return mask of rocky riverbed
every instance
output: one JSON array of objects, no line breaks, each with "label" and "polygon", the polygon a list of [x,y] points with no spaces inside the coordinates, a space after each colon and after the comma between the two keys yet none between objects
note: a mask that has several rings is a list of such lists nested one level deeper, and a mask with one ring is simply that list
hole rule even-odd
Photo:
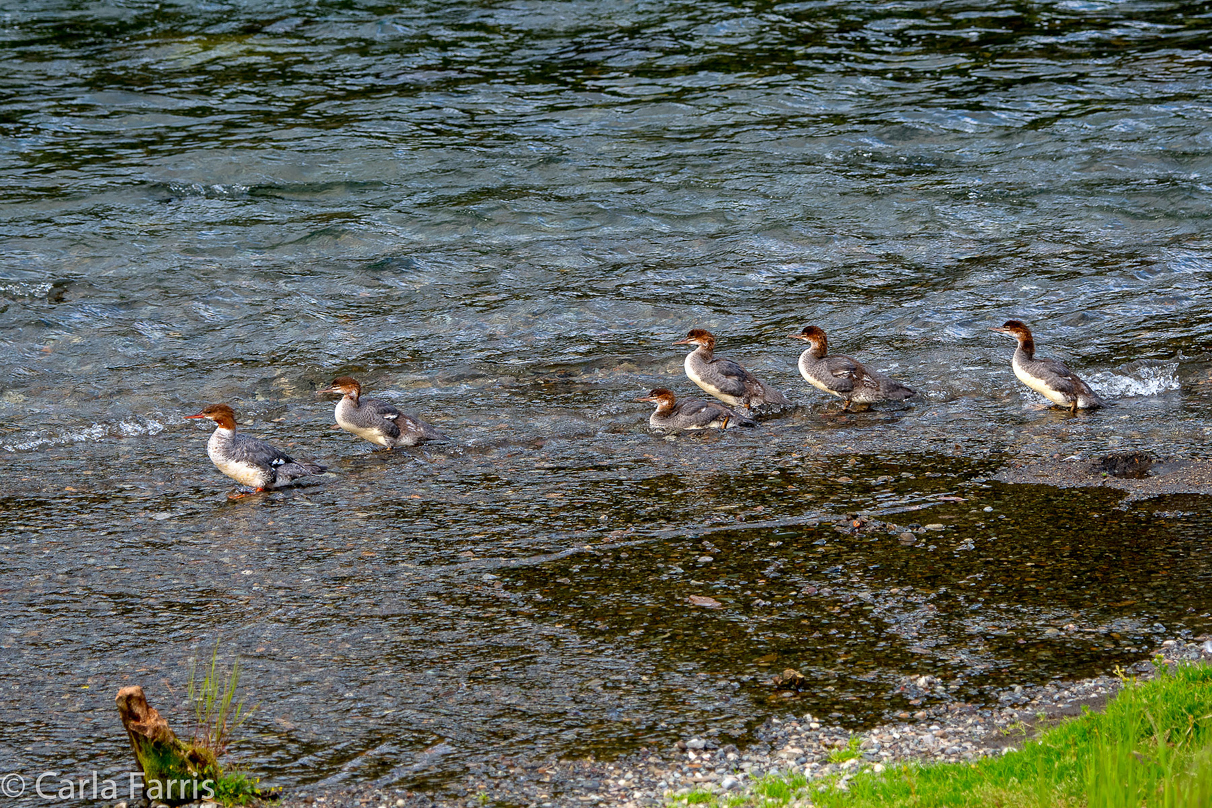
[{"label": "rocky riverbed", "polygon": [[[295,789],[282,796],[281,808],[440,808],[459,808],[488,805],[557,808],[598,804],[623,808],[666,805],[672,795],[692,790],[741,791],[752,781],[770,772],[802,772],[809,780],[837,775],[842,783],[858,772],[908,761],[951,762],[1010,752],[1047,726],[1080,713],[1084,707],[1097,710],[1120,689],[1120,678],[1111,674],[1078,681],[1050,683],[1039,687],[1014,687],[1001,694],[995,707],[950,700],[945,682],[929,676],[907,679],[900,688],[924,705],[919,711],[897,713],[887,722],[858,734],[808,715],[769,719],[758,732],[758,741],[744,750],[702,738],[688,738],[664,749],[648,749],[615,760],[540,761],[501,760],[479,771],[477,780],[467,782],[461,795],[437,797],[418,793],[352,785],[336,790]],[[1166,640],[1151,658],[1128,667],[1127,674],[1145,679],[1155,674],[1158,654],[1170,665],[1183,661],[1212,662],[1212,636]]]},{"label": "rocky riverbed", "polygon": [[1126,452],[1092,457],[1078,455],[1013,461],[995,475],[992,479],[1014,484],[1043,484],[1061,488],[1085,487],[1094,488],[1112,488],[1128,494],[1120,504],[1121,509],[1136,501],[1159,497],[1188,494],[1212,495],[1212,462],[1202,459],[1179,457],[1159,457],[1147,452]]}]

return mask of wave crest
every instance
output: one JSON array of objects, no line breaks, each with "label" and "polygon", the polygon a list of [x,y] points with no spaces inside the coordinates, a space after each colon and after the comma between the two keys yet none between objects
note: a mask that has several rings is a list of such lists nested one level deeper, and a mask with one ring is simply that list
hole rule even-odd
[{"label": "wave crest", "polygon": [[114,423],[95,423],[88,427],[76,429],[64,429],[56,431],[42,430],[24,435],[12,436],[11,441],[3,444],[4,450],[12,452],[29,451],[49,446],[63,445],[81,442],[94,442],[114,438],[125,438],[143,435],[154,435],[164,430],[166,425],[152,419],[137,419],[135,420],[124,420]]},{"label": "wave crest", "polygon": [[1154,360],[1140,360],[1121,366],[1118,372],[1101,372],[1089,376],[1089,383],[1100,395],[1111,397],[1135,397],[1157,395],[1166,391],[1180,389],[1180,382],[1178,374],[1179,363]]}]

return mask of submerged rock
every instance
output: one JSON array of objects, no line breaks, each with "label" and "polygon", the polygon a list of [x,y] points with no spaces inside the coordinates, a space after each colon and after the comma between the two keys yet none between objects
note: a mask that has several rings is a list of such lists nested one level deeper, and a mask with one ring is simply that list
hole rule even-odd
[{"label": "submerged rock", "polygon": [[1097,470],[1118,478],[1129,479],[1142,479],[1148,476],[1148,473],[1154,462],[1153,457],[1144,452],[1126,452],[1106,455],[1096,463]]}]

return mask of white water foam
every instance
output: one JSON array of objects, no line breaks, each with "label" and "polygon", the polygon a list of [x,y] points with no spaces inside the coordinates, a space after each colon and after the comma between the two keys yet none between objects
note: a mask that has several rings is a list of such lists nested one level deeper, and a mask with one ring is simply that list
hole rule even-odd
[{"label": "white water foam", "polygon": [[1114,398],[1149,396],[1180,388],[1178,373],[1179,362],[1165,362],[1154,360],[1141,360],[1120,366],[1119,372],[1100,372],[1091,375],[1088,380],[1091,386],[1102,396]]},{"label": "white water foam", "polygon": [[24,283],[16,281],[0,283],[0,295],[15,297],[46,298],[55,286],[51,282],[38,282]]},{"label": "white water foam", "polygon": [[81,442],[95,442],[113,438],[125,438],[143,435],[154,435],[166,429],[164,424],[152,419],[126,420],[115,423],[93,424],[89,427],[51,432],[43,430],[21,436],[13,436],[13,442],[4,444],[3,449],[12,452],[30,451],[49,446],[63,445]]}]

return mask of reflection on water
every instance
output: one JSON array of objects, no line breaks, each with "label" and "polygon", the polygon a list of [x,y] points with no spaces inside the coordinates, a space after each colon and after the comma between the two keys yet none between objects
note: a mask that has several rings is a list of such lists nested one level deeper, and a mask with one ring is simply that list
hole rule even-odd
[{"label": "reflection on water", "polygon": [[[1200,456],[1212,426],[1205,333],[1209,325],[1207,14],[1200,4],[889,5],[529,3],[266,4],[67,6],[45,1],[0,16],[0,105],[3,259],[0,264],[0,592],[1,758],[24,770],[127,766],[111,698],[119,685],[138,681],[169,712],[181,699],[189,659],[215,642],[246,659],[249,697],[262,703],[240,752],[284,783],[370,778],[397,784],[438,784],[493,756],[605,753],[706,731],[740,740],[768,714],[813,712],[857,724],[906,707],[905,675],[933,673],[956,699],[992,699],[1001,686],[1083,674],[1144,653],[1164,632],[1208,630],[1208,504],[1181,495],[1122,507],[1117,494],[990,482],[1003,463],[1137,450],[1178,458]],[[720,348],[805,406],[748,434],[654,437],[634,396],[659,385],[691,395],[675,341],[696,325],[716,332]],[[246,430],[334,468],[321,484],[235,503],[205,456],[206,431],[179,418],[218,400],[234,404]],[[920,402],[852,416],[798,379],[791,329],[821,324],[836,351],[855,355],[924,393]],[[331,426],[331,405],[313,392],[342,372],[456,437],[458,444],[384,455]],[[1078,417],[1047,409],[1012,376],[1009,342],[986,330],[1013,315],[1033,326],[1042,354],[1064,359],[1118,406]],[[791,666],[820,684],[788,703],[766,682]],[[694,607],[689,596],[714,597],[722,609]]]}]

